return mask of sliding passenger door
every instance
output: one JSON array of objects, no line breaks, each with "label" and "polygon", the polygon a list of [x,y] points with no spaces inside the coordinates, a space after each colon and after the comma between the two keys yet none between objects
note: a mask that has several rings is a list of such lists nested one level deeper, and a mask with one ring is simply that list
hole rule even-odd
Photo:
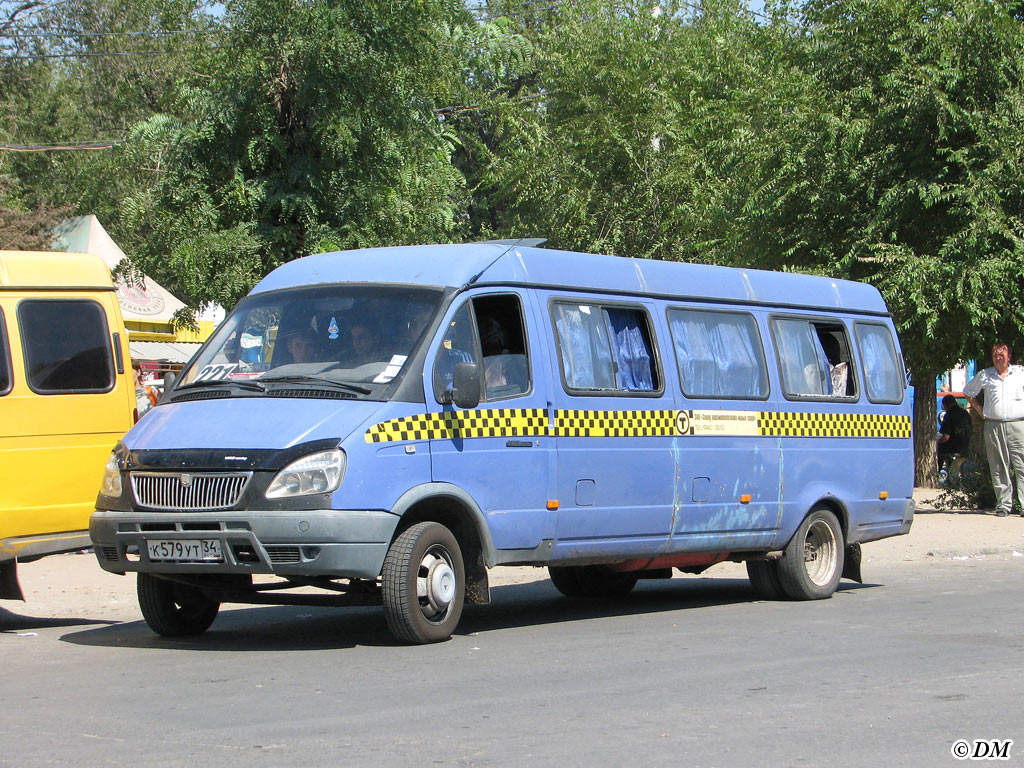
[{"label": "sliding passenger door", "polygon": [[766,429],[770,388],[766,359],[756,317],[749,312],[693,307],[670,307],[666,315],[679,379],[676,389],[678,436],[674,439],[678,473],[677,505],[671,549],[681,551],[734,551],[768,546],[780,521],[779,440]]},{"label": "sliding passenger door", "polygon": [[553,351],[557,367],[552,385],[553,428],[557,445],[557,527],[554,559],[615,555],[650,555],[663,548],[671,529],[675,470],[671,436],[674,429],[673,397],[666,390],[652,319],[653,303],[630,303],[583,299],[554,298],[548,303]]}]

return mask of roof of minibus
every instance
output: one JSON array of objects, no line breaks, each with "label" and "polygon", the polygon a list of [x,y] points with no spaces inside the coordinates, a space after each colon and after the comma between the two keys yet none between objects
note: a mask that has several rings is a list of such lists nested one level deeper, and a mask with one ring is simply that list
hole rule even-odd
[{"label": "roof of minibus", "polygon": [[100,288],[114,290],[109,267],[95,254],[43,251],[0,251],[0,288]]},{"label": "roof of minibus", "polygon": [[270,273],[253,289],[253,293],[324,283],[382,283],[448,287],[522,284],[585,291],[665,296],[794,307],[802,306],[888,313],[880,293],[868,284],[808,275],[589,254],[530,247],[517,247],[502,243],[475,243],[469,244],[410,246],[363,249],[312,255],[285,264]]}]

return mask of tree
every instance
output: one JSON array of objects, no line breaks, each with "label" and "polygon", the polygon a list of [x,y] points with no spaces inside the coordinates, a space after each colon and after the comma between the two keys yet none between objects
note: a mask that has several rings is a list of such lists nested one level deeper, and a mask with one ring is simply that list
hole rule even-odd
[{"label": "tree", "polygon": [[14,179],[9,176],[0,175],[0,250],[45,250],[51,244],[53,227],[67,216],[69,208],[50,208],[40,203],[33,209],[27,209],[21,201],[15,197],[16,185]]},{"label": "tree", "polygon": [[457,0],[428,0],[416,3],[240,0],[226,4],[225,33],[206,79],[183,83],[176,115],[157,115],[133,127],[132,151],[144,154],[150,167],[161,167],[161,176],[156,191],[133,196],[125,205],[125,225],[140,235],[140,263],[149,271],[174,273],[192,304],[215,300],[229,307],[274,266],[309,253],[337,248],[445,240],[456,234],[456,216],[464,194],[459,173],[450,165],[456,135],[436,113],[457,92],[462,62],[455,30],[472,20]]},{"label": "tree", "polygon": [[883,292],[900,330],[904,352],[916,384],[915,423],[918,485],[934,480],[935,375],[961,359],[979,357],[994,337],[1020,338],[1024,327],[1021,278],[1024,273],[1024,90],[1024,30],[997,1],[975,0],[813,0],[807,4],[795,63],[812,76],[823,98],[819,113],[804,113],[797,131],[779,131],[761,178],[771,181],[770,192],[753,207],[770,214],[748,221],[750,242],[765,244],[766,267],[795,267],[870,282]]},{"label": "tree", "polygon": [[203,12],[204,3],[191,0],[84,0],[73,3],[3,3],[9,13],[0,13],[0,143],[22,147],[22,152],[0,151],[0,163],[14,183],[17,196],[31,209],[56,207],[99,216],[128,247],[132,245],[130,234],[117,229],[123,199],[153,183],[153,175],[146,167],[127,163],[124,141],[132,124],[153,114],[173,108],[178,80],[201,68],[202,55],[210,46],[215,19]]},{"label": "tree", "polygon": [[500,235],[544,234],[552,245],[645,258],[744,263],[742,221],[758,181],[759,160],[771,149],[764,139],[768,128],[790,119],[792,110],[808,101],[809,78],[779,54],[794,36],[784,17],[760,24],[739,0],[709,0],[697,6],[689,2],[604,2],[584,0],[555,6],[533,28],[519,31],[530,38],[537,52],[511,82],[529,82],[525,97],[492,107],[490,140],[480,155],[486,168],[472,187],[491,213],[489,223]]}]

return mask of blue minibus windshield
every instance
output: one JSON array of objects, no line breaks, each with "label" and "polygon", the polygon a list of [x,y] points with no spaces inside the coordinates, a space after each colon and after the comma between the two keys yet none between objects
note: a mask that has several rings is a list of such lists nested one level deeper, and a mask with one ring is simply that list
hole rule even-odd
[{"label": "blue minibus windshield", "polygon": [[256,294],[242,301],[218,329],[178,380],[176,389],[233,383],[247,392],[262,391],[274,382],[293,384],[297,382],[345,384],[352,393],[378,400],[398,374],[429,326],[441,302],[442,292],[438,289],[390,285],[334,284]]}]

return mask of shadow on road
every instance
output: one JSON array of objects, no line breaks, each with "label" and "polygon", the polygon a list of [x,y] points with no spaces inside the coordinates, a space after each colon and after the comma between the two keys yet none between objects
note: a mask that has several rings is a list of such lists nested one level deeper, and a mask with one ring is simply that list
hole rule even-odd
[{"label": "shadow on road", "polygon": [[108,620],[66,617],[51,617],[47,618],[24,616],[0,607],[0,633],[16,631],[18,632],[27,630],[84,625],[109,625],[117,623]]},{"label": "shadow on road", "polygon": [[[62,641],[88,646],[169,649],[188,651],[311,651],[343,648],[400,646],[387,629],[381,608],[350,608],[235,606],[223,609],[211,629],[199,636],[177,639],[164,638],[154,634],[142,620],[63,634]],[[613,599],[570,599],[559,594],[549,580],[493,587],[490,606],[467,606],[455,636],[594,619],[685,611],[758,601],[746,579],[677,578],[669,580],[641,581],[630,596]],[[841,582],[839,594],[876,586]]]},{"label": "shadow on road", "polygon": [[[459,626],[458,635],[520,627],[624,616],[685,611],[744,603],[762,602],[753,592],[746,578],[706,578],[694,579],[684,578],[642,581],[628,597],[612,599],[572,599],[560,595],[548,580],[492,589],[492,605],[484,607],[468,607]],[[839,588],[842,592],[874,586],[842,582]]]}]

